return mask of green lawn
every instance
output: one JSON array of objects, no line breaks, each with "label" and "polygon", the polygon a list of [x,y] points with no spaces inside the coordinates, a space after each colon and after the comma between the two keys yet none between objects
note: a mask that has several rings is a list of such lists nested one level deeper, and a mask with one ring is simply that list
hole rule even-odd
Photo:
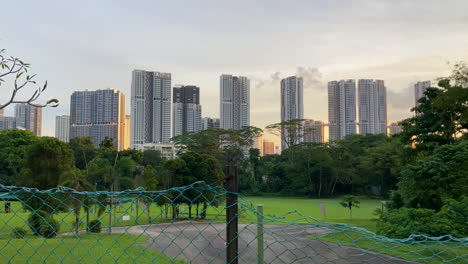
[{"label": "green lawn", "polygon": [[[360,208],[353,209],[353,221],[349,217],[349,210],[339,205],[340,199],[319,199],[268,197],[242,197],[239,201],[240,223],[246,223],[255,224],[257,217],[253,210],[257,204],[264,204],[265,224],[291,224],[314,223],[320,224],[336,230],[334,232],[312,238],[340,245],[361,248],[423,263],[468,263],[468,250],[466,246],[459,243],[448,243],[440,244],[425,242],[409,243],[402,243],[380,238],[372,233],[344,225],[336,225],[342,223],[364,228],[375,233],[376,225],[376,217],[373,212],[381,206],[381,200],[360,199],[361,203]],[[12,214],[0,213],[0,260],[13,258],[15,264],[24,262],[25,258],[32,257],[39,262],[46,259],[48,263],[63,262],[68,263],[77,256],[83,257],[87,261],[96,262],[95,257],[104,254],[105,258],[100,262],[113,261],[121,255],[123,262],[141,255],[141,264],[147,261],[146,256],[158,256],[164,264],[171,260],[155,251],[144,249],[139,246],[146,238],[127,235],[84,235],[80,242],[72,237],[51,239],[46,240],[32,236],[26,221],[31,212],[23,212],[20,203],[12,203]],[[136,209],[132,210],[131,202],[113,208],[113,226],[144,224],[149,223],[147,210],[140,207],[137,214]],[[73,231],[73,223],[75,219],[73,212],[63,212],[55,215],[55,219],[61,223],[61,233]],[[217,222],[225,222],[225,209],[223,201],[219,207],[212,207],[208,209],[207,220]],[[154,203],[151,210],[152,223],[167,222],[164,212]],[[27,231],[28,239],[10,239],[13,227],[22,227]],[[103,232],[109,225],[109,215],[106,211],[99,219],[103,222]],[[181,212],[178,218],[183,219],[188,217],[188,206],[180,207]],[[81,229],[85,229],[86,215],[82,210],[81,219]],[[327,218],[323,217],[319,203],[324,205]],[[129,221],[121,220],[124,215],[131,216]],[[54,258],[51,254],[51,247],[58,254]],[[97,215],[92,211],[90,220],[96,219]],[[195,217],[195,206],[192,213]],[[91,253],[87,253],[88,247]]]},{"label": "green lawn", "polygon": [[344,246],[349,246],[368,250],[420,263],[437,264],[445,263],[462,264],[468,263],[468,247],[466,244],[445,242],[441,243],[435,242],[425,242],[419,241],[403,242],[379,237],[372,234],[365,234],[357,230],[346,229],[340,230],[320,237],[315,236],[310,239],[317,239]]},{"label": "green lawn", "polygon": [[[379,208],[381,208],[381,200],[369,199],[360,199],[360,208],[353,208],[353,219],[350,221],[349,210],[343,207],[338,203],[342,200],[337,198],[333,199],[326,198],[326,199],[289,198],[275,197],[245,197],[244,199],[252,204],[255,209],[257,204],[264,204],[264,216],[272,218],[273,221],[276,216],[286,216],[287,220],[298,222],[306,222],[303,216],[305,216],[333,223],[342,223],[365,228],[371,231],[375,231],[376,227],[374,211]],[[324,217],[319,206],[321,202],[324,206],[326,214],[326,220]],[[288,213],[295,210],[299,213]],[[308,218],[307,222],[312,222],[312,219]]]},{"label": "green lawn", "polygon": [[0,263],[117,263],[186,263],[182,261],[172,259],[162,254],[150,249],[145,249],[138,245],[147,241],[147,237],[124,234],[114,234],[110,235],[102,234],[91,234],[87,235],[82,235],[79,240],[73,236],[69,236],[60,238],[46,239],[39,238],[13,239],[10,240],[0,239]]}]

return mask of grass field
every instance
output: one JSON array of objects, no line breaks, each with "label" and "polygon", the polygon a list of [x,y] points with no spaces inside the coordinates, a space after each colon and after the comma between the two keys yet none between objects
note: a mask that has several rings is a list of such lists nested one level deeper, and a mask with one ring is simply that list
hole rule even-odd
[{"label": "grass field", "polygon": [[[138,263],[147,263],[150,257],[158,257],[161,263],[170,262],[169,258],[157,252],[140,247],[139,244],[144,242],[148,238],[129,235],[122,235],[118,236],[105,234],[93,235],[83,235],[79,240],[72,236],[63,238],[45,239],[34,237],[26,222],[30,212],[24,212],[19,202],[12,202],[12,214],[0,213],[0,260],[12,259],[14,263],[24,263],[28,258],[31,263],[47,261],[47,263],[70,263],[77,262],[76,256],[83,257],[82,262],[96,262],[96,256],[105,255],[101,262],[114,262],[119,256],[124,264],[128,260],[138,259]],[[339,205],[340,199],[318,199],[270,197],[240,197],[240,223],[255,223],[257,217],[253,210],[257,204],[264,204],[265,224],[290,224],[312,222],[317,218],[321,224],[328,222],[330,227],[336,227],[335,223],[344,223],[352,226],[363,227],[370,231],[375,233],[377,216],[373,214],[376,209],[381,208],[381,200],[360,199],[360,208],[353,208],[353,220],[349,219],[349,210]],[[318,239],[340,245],[356,247],[378,252],[424,263],[444,263],[449,260],[453,263],[467,263],[468,253],[467,247],[459,244],[451,244],[419,243],[413,244],[397,243],[380,239],[373,234],[347,227],[342,227],[331,233],[310,239]],[[142,207],[138,208],[138,218],[136,207],[127,202],[122,206],[115,206],[112,214],[113,220],[113,226],[129,226],[139,224],[148,224],[148,212]],[[54,216],[61,224],[60,233],[70,232],[74,230],[75,215],[72,211],[59,213]],[[218,222],[225,222],[225,209],[223,201],[219,207],[210,207],[207,212],[208,220]],[[167,222],[164,212],[154,203],[151,210],[152,223]],[[12,229],[19,226],[26,230],[28,236],[24,239],[12,239]],[[103,232],[106,232],[109,224],[109,215],[106,211],[100,218],[103,225]],[[186,219],[188,215],[188,206],[180,206],[180,219]],[[81,216],[81,230],[85,229],[86,215],[83,209]],[[326,219],[322,214],[319,203],[324,204]],[[96,219],[98,216],[92,211],[90,220]],[[126,221],[121,220],[124,215],[130,216],[130,220]],[[193,216],[195,216],[195,208],[193,208]]]},{"label": "grass field", "polygon": [[36,238],[14,239],[8,240],[4,239],[0,239],[0,248],[2,249],[0,255],[0,263],[103,263],[156,263],[185,263],[185,262],[172,259],[153,250],[142,248],[139,244],[145,242],[148,238],[140,236],[136,236],[125,234],[115,234],[111,235],[103,234],[91,234],[87,235],[81,235],[80,241],[73,236],[49,239]]},{"label": "grass field", "polygon": [[[318,199],[296,198],[268,197],[245,197],[244,199],[251,202],[254,207],[258,204],[264,204],[264,215],[267,216],[275,216],[273,215],[283,216],[292,211],[296,210],[303,215],[333,223],[342,223],[365,228],[371,231],[375,231],[375,224],[376,216],[373,214],[376,209],[381,208],[381,201],[373,199],[360,199],[360,208],[353,208],[353,219],[350,221],[349,211],[347,208],[343,208],[339,203],[342,199]],[[298,214],[292,214],[288,217],[288,220],[301,220]],[[319,206],[320,202],[324,205],[326,215],[325,219]]]}]

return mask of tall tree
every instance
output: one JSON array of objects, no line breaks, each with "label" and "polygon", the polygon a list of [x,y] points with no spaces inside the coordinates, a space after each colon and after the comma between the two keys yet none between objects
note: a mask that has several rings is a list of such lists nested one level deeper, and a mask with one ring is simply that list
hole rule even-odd
[{"label": "tall tree", "polygon": [[91,137],[77,137],[72,139],[71,139],[69,143],[70,147],[74,153],[75,165],[77,168],[83,170],[88,168],[88,163],[94,158],[96,154],[96,150],[93,142]]},{"label": "tall tree", "polygon": [[[64,173],[74,168],[74,160],[72,151],[67,144],[62,142],[55,138],[47,137],[40,137],[29,148],[27,154],[26,162],[16,182],[17,185],[22,186],[37,188],[41,190],[45,190],[57,187],[60,182],[60,176]],[[58,200],[52,197],[53,194],[36,194],[32,193],[29,197],[23,197],[23,201],[27,206],[25,207],[35,211],[40,209],[49,213],[55,213],[63,206]]]},{"label": "tall tree", "polygon": [[0,184],[10,185],[14,184],[15,179],[19,176],[21,170],[25,165],[27,154],[29,148],[38,138],[34,136],[33,132],[26,130],[20,130],[15,129],[11,130],[6,130],[0,131]]}]

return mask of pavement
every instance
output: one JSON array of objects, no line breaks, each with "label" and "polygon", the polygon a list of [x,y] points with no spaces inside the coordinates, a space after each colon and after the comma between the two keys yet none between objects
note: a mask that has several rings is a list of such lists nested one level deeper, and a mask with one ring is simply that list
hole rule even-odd
[{"label": "pavement", "polygon": [[[292,226],[265,225],[264,238],[264,263],[332,263],[336,264],[359,263],[377,264],[384,263],[414,263],[388,256],[356,248],[338,245],[317,240],[311,240],[310,237],[316,235],[323,235],[332,231],[325,228],[297,225]],[[226,225],[220,223],[192,222],[187,221],[174,223],[124,227],[113,227],[113,233],[127,233],[146,236],[150,239],[140,246],[155,250],[171,257],[196,264],[204,264],[208,263],[217,264],[224,264],[226,257],[225,239]],[[239,263],[257,263],[257,238],[256,225],[241,225],[239,227]]]}]

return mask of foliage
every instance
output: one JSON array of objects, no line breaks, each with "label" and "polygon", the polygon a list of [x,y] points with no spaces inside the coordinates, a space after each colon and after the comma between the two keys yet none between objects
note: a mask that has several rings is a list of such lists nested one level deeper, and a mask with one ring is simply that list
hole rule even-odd
[{"label": "foliage", "polygon": [[33,211],[30,215],[27,221],[29,226],[32,231],[34,235],[39,235],[45,238],[51,238],[56,236],[60,228],[60,224],[50,215],[46,211]]},{"label": "foliage", "polygon": [[12,236],[17,239],[19,239],[24,238],[26,234],[26,230],[20,227],[15,227],[12,232]]},{"label": "foliage", "polygon": [[441,208],[443,200],[451,198],[457,198],[468,195],[468,185],[466,184],[468,179],[468,141],[464,140],[454,144],[441,146],[435,149],[433,154],[422,159],[413,164],[408,165],[402,172],[402,176],[398,185],[406,206],[413,207],[431,208],[437,210]]},{"label": "foliage", "polygon": [[[16,185],[36,188],[41,190],[45,190],[57,187],[60,182],[60,176],[64,173],[73,169],[74,163],[73,153],[67,144],[62,142],[55,138],[47,137],[40,137],[28,148],[25,166],[23,167],[19,176],[16,182]],[[65,206],[57,199],[52,199],[45,195],[36,195],[29,199],[26,197],[21,197],[25,205],[28,210],[43,210],[47,212],[56,212]]]},{"label": "foliage", "polygon": [[51,216],[45,218],[40,227],[39,232],[40,235],[45,238],[54,238],[58,233],[60,229],[60,223]]},{"label": "foliage", "polygon": [[21,130],[13,129],[11,130],[4,130],[0,131],[0,176],[1,184],[9,185],[13,185],[15,180],[19,175],[22,167],[25,166],[26,158],[28,151],[29,146],[33,144],[37,139],[31,131],[25,130]]},{"label": "foliage", "polygon": [[90,221],[88,226],[88,230],[93,233],[100,233],[102,228],[102,224],[100,220],[97,219],[95,220]]},{"label": "foliage", "polygon": [[74,137],[76,138],[70,139],[69,145],[73,152],[75,161],[75,166],[79,169],[87,169],[88,167],[88,163],[94,158],[96,154],[96,150],[93,142],[91,138],[92,137]]},{"label": "foliage", "polygon": [[292,120],[283,121],[279,123],[271,124],[266,127],[266,130],[272,134],[279,136],[281,136],[282,145],[288,148],[301,143],[304,137],[307,132],[304,127],[304,119],[296,119]]},{"label": "foliage", "polygon": [[145,166],[151,165],[154,168],[158,168],[162,167],[164,160],[159,150],[146,150],[143,152],[143,156],[142,165]]}]

